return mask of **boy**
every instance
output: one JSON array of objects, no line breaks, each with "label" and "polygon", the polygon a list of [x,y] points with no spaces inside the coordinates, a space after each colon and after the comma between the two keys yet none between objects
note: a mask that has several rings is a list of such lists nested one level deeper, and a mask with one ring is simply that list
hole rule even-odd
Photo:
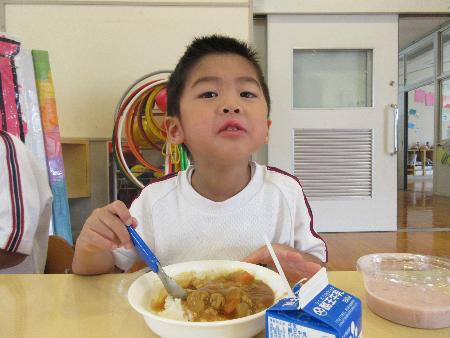
[{"label": "boy", "polygon": [[288,279],[292,282],[314,274],[326,258],[325,242],[313,231],[312,215],[299,183],[295,178],[275,168],[268,168],[249,161],[251,154],[268,141],[270,99],[268,90],[254,53],[246,44],[231,38],[215,35],[194,40],[178,63],[168,82],[168,115],[165,121],[168,140],[174,144],[184,144],[194,164],[184,172],[168,176],[144,189],[129,211],[119,200],[95,212],[87,219],[76,244],[73,272],[83,274],[105,273],[113,271],[115,266],[124,271],[137,259],[124,224],[132,224],[154,251],[163,265],[184,261],[203,259],[231,259],[273,265],[264,243],[263,233],[267,235],[274,246]]}]

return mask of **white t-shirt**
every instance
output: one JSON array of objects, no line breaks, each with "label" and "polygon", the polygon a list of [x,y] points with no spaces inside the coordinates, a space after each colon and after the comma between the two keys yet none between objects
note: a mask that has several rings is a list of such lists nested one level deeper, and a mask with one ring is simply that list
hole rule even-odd
[{"label": "white t-shirt", "polygon": [[47,177],[33,155],[19,139],[5,132],[0,130],[0,249],[12,252],[28,255],[23,262],[13,267],[5,269],[0,269],[0,273],[44,273],[47,252],[49,230],[52,208],[52,196]]},{"label": "white t-shirt", "polygon": [[[263,234],[266,234],[271,242],[289,245],[317,257],[323,261],[327,260],[326,244],[314,230],[311,210],[298,180],[294,177],[276,168],[263,166],[251,162],[253,175],[247,186],[239,193],[223,202],[214,202],[198,194],[191,185],[190,180],[194,167],[174,175],[166,176],[144,188],[139,196],[133,203],[130,209],[131,214],[139,221],[136,229],[158,258],[163,266],[185,261],[207,259],[221,259],[240,260],[265,244]],[[136,251],[119,248],[113,252],[116,266],[125,271],[132,266],[137,257]]]}]

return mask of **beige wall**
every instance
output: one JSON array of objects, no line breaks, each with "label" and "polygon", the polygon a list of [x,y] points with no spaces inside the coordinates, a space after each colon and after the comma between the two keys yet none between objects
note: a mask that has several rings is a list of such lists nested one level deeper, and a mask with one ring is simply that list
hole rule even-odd
[{"label": "beige wall", "polygon": [[[423,101],[415,99],[415,92],[421,90],[428,94],[431,92],[434,98],[434,85],[431,84],[408,92],[408,113],[408,122],[412,128],[408,127],[408,148],[410,148],[418,142],[421,145],[425,145],[427,141],[432,146],[434,142],[434,105],[427,101]],[[414,110],[416,114],[412,114]]]},{"label": "beige wall", "polygon": [[163,6],[147,2],[143,4],[121,1],[117,5],[110,1],[103,5],[93,5],[80,0],[80,5],[67,4],[63,1],[52,1],[51,4],[36,4],[17,2],[7,3],[4,7],[6,31],[20,37],[25,48],[32,49],[41,49],[49,51],[56,96],[61,136],[67,138],[111,138],[114,112],[118,101],[128,86],[143,75],[162,69],[172,69],[183,50],[194,36],[212,33],[221,33],[249,40],[251,10],[248,1],[233,1],[203,5],[189,1],[180,1],[175,5]]},{"label": "beige wall", "polygon": [[390,13],[398,14],[411,13],[450,13],[450,5],[448,0],[354,0],[258,0],[254,0],[254,14],[281,14],[288,13],[292,14],[296,13],[301,14],[346,14],[381,13],[385,14]]}]

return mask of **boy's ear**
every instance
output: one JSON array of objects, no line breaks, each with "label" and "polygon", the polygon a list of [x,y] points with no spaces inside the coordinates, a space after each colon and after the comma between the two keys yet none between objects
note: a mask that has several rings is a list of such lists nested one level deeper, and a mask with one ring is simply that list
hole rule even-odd
[{"label": "boy's ear", "polygon": [[267,119],[267,123],[268,129],[267,134],[265,140],[265,144],[268,144],[269,140],[269,131],[272,124],[272,123],[271,119]]},{"label": "boy's ear", "polygon": [[182,144],[184,140],[184,134],[180,121],[177,117],[170,116],[166,116],[164,120],[164,126],[167,133],[167,138],[170,143],[175,144]]}]

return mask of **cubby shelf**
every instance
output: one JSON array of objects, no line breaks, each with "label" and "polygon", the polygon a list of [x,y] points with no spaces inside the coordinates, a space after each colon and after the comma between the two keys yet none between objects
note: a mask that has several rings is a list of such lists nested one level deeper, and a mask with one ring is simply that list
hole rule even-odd
[{"label": "cubby shelf", "polygon": [[69,139],[63,139],[61,141],[63,156],[67,188],[68,198],[72,198],[89,197],[91,188],[90,185],[90,171],[89,148],[89,140]]},{"label": "cubby shelf", "polygon": [[[432,160],[433,162],[433,149],[408,149],[408,160],[407,173],[408,175],[423,176],[428,175],[433,173]],[[431,164],[427,165],[427,160],[431,160]]]}]

